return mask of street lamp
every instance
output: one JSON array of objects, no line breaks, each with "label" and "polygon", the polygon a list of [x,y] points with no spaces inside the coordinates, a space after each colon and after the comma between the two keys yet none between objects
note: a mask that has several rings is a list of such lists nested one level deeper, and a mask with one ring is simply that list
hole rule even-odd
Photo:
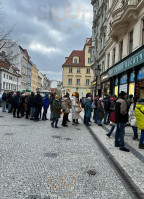
[{"label": "street lamp", "polygon": [[95,67],[95,76],[96,80],[95,91],[95,95],[96,97],[97,87],[97,81],[98,77],[100,74],[101,68],[100,70],[100,65],[97,65],[96,69]]}]

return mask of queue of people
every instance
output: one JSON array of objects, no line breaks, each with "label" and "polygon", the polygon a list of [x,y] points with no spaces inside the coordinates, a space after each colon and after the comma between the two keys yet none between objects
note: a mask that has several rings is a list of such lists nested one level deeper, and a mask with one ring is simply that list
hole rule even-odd
[{"label": "queue of people", "polygon": [[84,107],[84,121],[85,125],[90,126],[91,118],[93,114],[94,123],[99,126],[103,126],[102,121],[106,125],[110,124],[111,128],[109,133],[105,134],[110,137],[115,129],[115,147],[119,147],[123,151],[130,152],[125,146],[124,138],[125,134],[125,128],[128,124],[132,127],[133,135],[134,133],[133,140],[138,140],[138,129],[142,130],[139,143],[139,149],[144,149],[144,99],[137,99],[131,95],[127,101],[127,94],[123,91],[121,91],[119,99],[116,95],[112,96],[108,95],[104,98],[97,96],[92,99],[91,93],[87,93],[86,96],[85,101],[79,100],[79,94],[76,92],[72,93],[71,99],[68,93],[61,98],[55,93],[50,95],[46,94],[43,98],[38,91],[36,95],[33,92],[29,95],[21,94],[20,92],[14,93],[3,93],[2,100],[2,112],[6,112],[6,105],[8,105],[8,113],[13,113],[13,118],[20,118],[25,116],[25,119],[29,119],[37,122],[41,119],[44,121],[48,120],[47,115],[48,109],[50,105],[50,116],[51,124],[52,128],[59,128],[58,125],[59,119],[63,114],[62,125],[64,127],[68,127],[69,117],[69,113],[72,112],[72,125],[76,125],[79,124],[80,113]]}]

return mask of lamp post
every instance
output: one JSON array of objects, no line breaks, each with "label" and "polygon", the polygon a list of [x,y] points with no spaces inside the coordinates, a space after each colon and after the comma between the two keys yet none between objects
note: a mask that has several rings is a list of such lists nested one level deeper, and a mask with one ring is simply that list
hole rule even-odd
[{"label": "lamp post", "polygon": [[100,74],[101,68],[100,70],[100,65],[97,65],[96,69],[95,67],[95,76],[96,80],[95,91],[95,95],[96,97],[97,89],[97,81],[98,77]]}]

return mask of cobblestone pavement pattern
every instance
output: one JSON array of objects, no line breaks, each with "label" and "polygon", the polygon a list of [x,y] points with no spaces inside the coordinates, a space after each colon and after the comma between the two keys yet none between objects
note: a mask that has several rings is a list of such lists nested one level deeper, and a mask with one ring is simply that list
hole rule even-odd
[{"label": "cobblestone pavement pattern", "polygon": [[[69,122],[69,128],[58,128],[60,129],[51,128],[50,121],[42,121],[37,123],[29,120],[13,118],[9,113],[0,113],[1,116],[5,116],[0,118],[0,165],[0,199],[70,199],[131,199],[133,197],[123,184],[120,178],[112,167],[107,161],[86,128],[80,120],[80,125],[74,126]],[[97,172],[94,176],[87,173],[91,169]],[[59,125],[60,127],[61,122],[60,120]]]}]

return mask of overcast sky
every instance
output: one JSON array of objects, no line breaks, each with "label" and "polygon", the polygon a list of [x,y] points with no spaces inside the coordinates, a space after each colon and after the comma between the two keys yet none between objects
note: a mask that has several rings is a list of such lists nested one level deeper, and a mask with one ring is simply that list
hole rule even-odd
[{"label": "overcast sky", "polygon": [[65,57],[70,55],[72,50],[80,50],[82,49],[87,37],[91,37],[92,33],[92,9],[91,0],[30,0],[0,0],[2,14],[1,12],[2,26],[8,29],[16,24],[14,31],[11,35],[12,39],[17,42],[25,49],[27,49],[32,61],[34,62],[40,71],[46,74],[49,79],[54,80],[62,80],[62,65],[65,61]]}]

